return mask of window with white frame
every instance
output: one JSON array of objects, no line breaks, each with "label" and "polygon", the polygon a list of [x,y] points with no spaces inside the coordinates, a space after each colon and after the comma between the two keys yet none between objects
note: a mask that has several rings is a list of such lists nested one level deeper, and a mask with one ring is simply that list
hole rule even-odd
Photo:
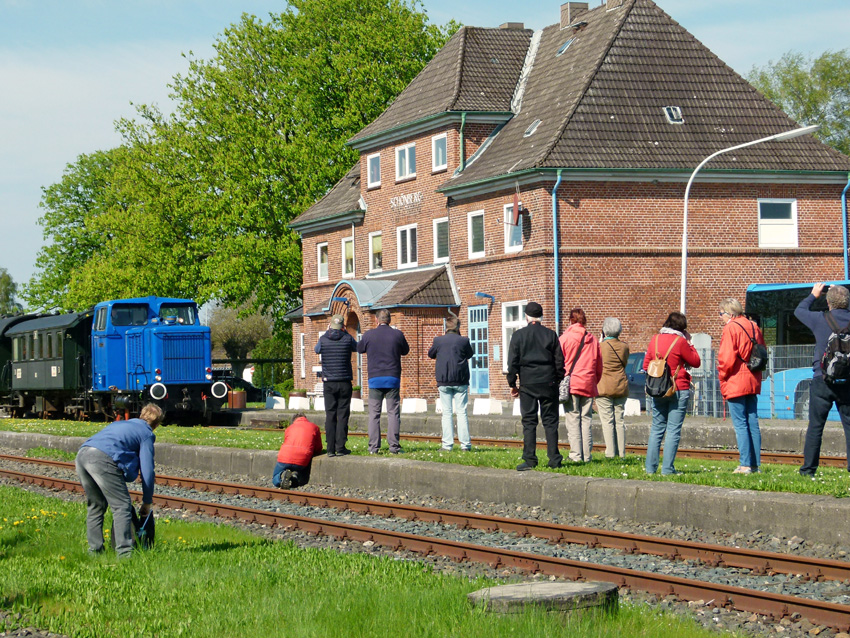
[{"label": "window with white frame", "polygon": [[759,213],[759,247],[779,247],[794,248],[798,247],[797,220],[797,201],[793,199],[762,199],[758,201]]},{"label": "window with white frame", "polygon": [[324,281],[328,280],[328,242],[318,243],[317,247],[318,281]]},{"label": "window with white frame", "polygon": [[397,232],[397,240],[398,268],[417,267],[417,224],[412,224],[406,226],[398,227]]},{"label": "window with white frame", "polygon": [[401,180],[416,177],[416,165],[415,142],[407,145],[396,148],[396,180]]},{"label": "window with white frame", "polygon": [[470,259],[477,258],[485,256],[484,218],[484,211],[475,211],[468,214],[468,251]]},{"label": "window with white frame", "polygon": [[447,169],[447,134],[444,134],[436,136],[432,138],[432,172],[442,171]]},{"label": "window with white frame", "polygon": [[503,216],[505,231],[505,253],[516,252],[522,250],[523,244],[523,218],[521,214],[517,218],[517,223],[513,225],[513,204],[504,205],[504,212]]},{"label": "window with white frame", "polygon": [[305,333],[300,333],[300,365],[301,379],[306,378],[306,366],[305,343]]},{"label": "window with white frame", "polygon": [[503,351],[506,355],[502,357],[503,363],[503,370],[507,372],[508,356],[510,341],[514,333],[521,328],[525,327],[527,323],[525,314],[527,301],[518,301],[502,304]]},{"label": "window with white frame", "polygon": [[381,184],[380,152],[367,156],[367,188],[378,188]]},{"label": "window with white frame", "polygon": [[370,259],[369,264],[370,272],[381,271],[382,269],[382,232],[380,231],[369,233],[369,249]]},{"label": "window with white frame", "polygon": [[352,237],[342,239],[343,272],[343,276],[353,276],[355,272],[354,245],[354,238]]},{"label": "window with white frame", "polygon": [[449,261],[449,228],[448,217],[444,217],[433,220],[434,249],[434,263],[443,263]]}]

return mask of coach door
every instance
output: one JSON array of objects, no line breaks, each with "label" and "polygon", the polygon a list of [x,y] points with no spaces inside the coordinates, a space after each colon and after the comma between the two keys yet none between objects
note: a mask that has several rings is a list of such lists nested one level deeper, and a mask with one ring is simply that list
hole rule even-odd
[{"label": "coach door", "polygon": [[489,349],[488,340],[489,336],[488,323],[488,306],[473,306],[468,309],[469,338],[473,349],[473,356],[470,362],[470,394],[489,394]]}]

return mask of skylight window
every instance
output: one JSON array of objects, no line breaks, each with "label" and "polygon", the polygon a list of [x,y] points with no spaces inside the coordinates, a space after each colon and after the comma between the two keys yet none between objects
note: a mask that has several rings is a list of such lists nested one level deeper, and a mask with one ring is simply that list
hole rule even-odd
[{"label": "skylight window", "polygon": [[663,110],[667,119],[669,123],[674,124],[683,124],[684,121],[681,108],[677,106],[665,106]]},{"label": "skylight window", "polygon": [[570,38],[560,47],[556,55],[556,57],[558,57],[562,55],[571,45],[575,40],[575,38]]},{"label": "skylight window", "polygon": [[532,135],[537,129],[541,122],[541,119],[535,119],[531,124],[526,130],[523,137],[528,137]]}]

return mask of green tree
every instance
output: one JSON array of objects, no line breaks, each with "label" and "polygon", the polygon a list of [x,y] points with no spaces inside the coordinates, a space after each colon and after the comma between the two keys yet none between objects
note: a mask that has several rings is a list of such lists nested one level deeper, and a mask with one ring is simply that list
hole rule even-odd
[{"label": "green tree", "polygon": [[[291,0],[285,11],[264,21],[246,14],[215,41],[215,56],[208,61],[191,58],[188,73],[174,78],[171,91],[177,107],[168,117],[150,106],[137,107],[137,120],[118,122],[125,141],[120,160],[111,165],[110,181],[83,227],[96,233],[100,245],[88,252],[74,237],[56,239],[64,229],[60,219],[50,219],[51,237],[62,246],[61,252],[44,250],[32,295],[47,299],[44,288],[54,285],[59,307],[80,307],[105,298],[124,296],[129,291],[192,297],[202,303],[214,298],[231,307],[247,302],[277,318],[294,304],[302,281],[299,237],[286,226],[337,182],[357,159],[357,153],[345,145],[346,140],[379,115],[440,48],[456,25],[440,28],[430,25],[417,2],[398,0]],[[86,174],[69,169],[61,195],[70,196],[75,178],[82,182]],[[50,203],[49,210],[65,210],[64,202]],[[69,269],[62,256],[75,256]]]},{"label": "green tree", "polygon": [[270,338],[272,334],[272,322],[269,316],[258,313],[248,313],[247,304],[240,308],[230,308],[223,306],[217,306],[211,311],[209,321],[213,346],[224,350],[228,358],[233,359],[232,366],[234,376],[241,378],[246,364],[240,361],[248,358],[259,343]]},{"label": "green tree", "polygon": [[293,371],[291,360],[293,355],[292,326],[291,322],[284,322],[283,327],[273,336],[258,343],[252,353],[252,358],[259,359],[290,359],[289,363],[277,363],[255,364],[255,370],[253,378],[253,384],[259,387],[270,387],[284,382],[288,379],[292,379]]},{"label": "green tree", "polygon": [[5,315],[16,315],[22,313],[23,309],[22,305],[16,301],[17,289],[17,285],[9,273],[6,268],[0,267],[0,316]]},{"label": "green tree", "polygon": [[794,52],[785,53],[777,63],[772,61],[763,67],[753,67],[748,76],[750,83],[799,123],[805,125],[819,125],[819,130],[815,134],[820,140],[845,154],[850,155],[850,49],[835,52],[828,51],[815,58]]}]

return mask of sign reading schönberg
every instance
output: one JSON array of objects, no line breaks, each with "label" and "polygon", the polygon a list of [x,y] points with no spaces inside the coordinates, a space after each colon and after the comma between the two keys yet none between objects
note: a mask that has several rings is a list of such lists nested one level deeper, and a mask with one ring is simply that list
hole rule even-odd
[{"label": "sign reading sch\u00f6nberg", "polygon": [[389,201],[391,210],[404,209],[423,203],[422,202],[423,195],[421,191],[419,192],[392,197]]}]

